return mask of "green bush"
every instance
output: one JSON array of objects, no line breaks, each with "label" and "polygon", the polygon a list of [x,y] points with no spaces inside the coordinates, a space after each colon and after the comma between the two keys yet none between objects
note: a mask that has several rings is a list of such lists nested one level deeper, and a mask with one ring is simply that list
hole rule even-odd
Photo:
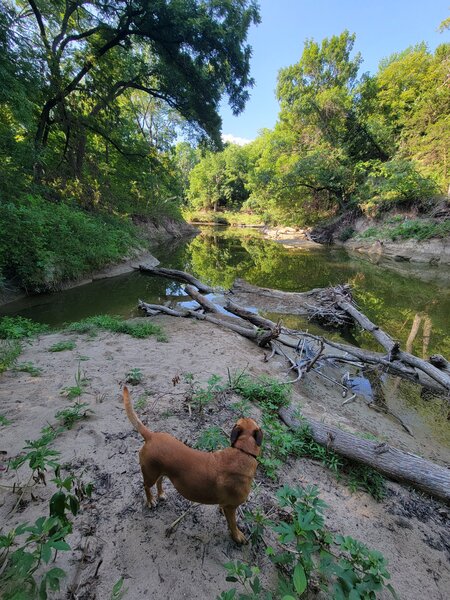
[{"label": "green bush", "polygon": [[15,278],[26,291],[35,292],[58,289],[64,281],[77,279],[86,273],[105,266],[123,257],[133,248],[138,247],[138,241],[132,225],[125,220],[105,214],[89,214],[77,208],[61,203],[51,203],[39,197],[31,195],[0,206],[0,228],[4,233],[0,242],[0,276],[4,278]]},{"label": "green bush", "polygon": [[375,216],[397,207],[408,208],[414,206],[422,212],[430,208],[439,192],[437,184],[431,179],[420,174],[412,162],[405,160],[392,160],[385,163],[374,161],[364,164],[364,169],[368,169],[369,173],[362,195],[366,198],[360,202],[361,209],[370,216]]},{"label": "green bush", "polygon": [[20,339],[29,338],[49,330],[47,325],[35,322],[30,319],[18,316],[16,317],[9,317],[5,316],[5,317],[0,318],[0,338],[5,339],[14,339],[18,340]]}]

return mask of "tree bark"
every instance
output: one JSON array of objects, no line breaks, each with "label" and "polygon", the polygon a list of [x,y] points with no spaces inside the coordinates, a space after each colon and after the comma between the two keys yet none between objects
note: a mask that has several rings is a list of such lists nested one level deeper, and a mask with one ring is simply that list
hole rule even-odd
[{"label": "tree bark", "polygon": [[[331,449],[345,457],[372,467],[392,479],[403,482],[425,491],[431,495],[450,503],[450,470],[435,464],[414,454],[404,452],[385,443],[380,443],[360,438],[355,435],[310,419],[305,419],[310,428],[313,439],[319,444]],[[295,417],[295,409],[291,406],[279,410],[280,419],[290,428],[296,431],[302,424]]]}]

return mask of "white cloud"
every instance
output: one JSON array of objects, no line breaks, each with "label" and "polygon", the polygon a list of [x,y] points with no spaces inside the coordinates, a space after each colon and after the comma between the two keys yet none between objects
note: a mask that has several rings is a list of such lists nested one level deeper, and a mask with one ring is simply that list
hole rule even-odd
[{"label": "white cloud", "polygon": [[252,142],[252,140],[232,135],[233,134],[222,134],[221,138],[224,143],[226,142],[236,144],[240,146],[243,146],[251,142]]}]

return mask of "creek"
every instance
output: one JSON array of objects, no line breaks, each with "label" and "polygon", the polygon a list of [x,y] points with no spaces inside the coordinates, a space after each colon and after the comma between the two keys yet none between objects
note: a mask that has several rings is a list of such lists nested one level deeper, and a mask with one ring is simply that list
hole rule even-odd
[{"label": "creek", "polygon": [[[263,239],[258,231],[248,229],[203,227],[197,237],[160,246],[152,251],[163,266],[185,270],[213,286],[228,289],[238,276],[253,284],[288,291],[300,291],[348,282],[351,286],[360,310],[388,333],[400,341],[403,347],[421,357],[436,353],[450,357],[450,334],[449,330],[450,294],[448,287],[430,271],[444,268],[423,266],[423,278],[419,268],[415,266],[414,275],[397,269],[391,270],[388,265],[374,265],[366,258],[353,255],[341,248],[327,247],[286,247],[276,242]],[[97,281],[56,293],[25,298],[0,308],[0,315],[20,315],[57,327],[64,323],[99,314],[112,314],[128,317],[138,316],[137,303],[139,299],[152,303],[161,304],[184,295],[180,284],[136,272],[131,273]],[[398,413],[425,421],[433,436],[446,445],[450,443],[448,404],[436,399],[425,402],[413,385],[404,384],[395,389],[395,405]],[[339,339],[370,349],[382,350],[369,334],[357,330],[345,333],[325,332],[328,337]],[[294,328],[307,328],[312,333],[324,334],[323,330],[299,317],[282,315],[284,325]],[[268,317],[276,320],[278,316],[267,312]],[[385,388],[392,386],[390,381]]]}]

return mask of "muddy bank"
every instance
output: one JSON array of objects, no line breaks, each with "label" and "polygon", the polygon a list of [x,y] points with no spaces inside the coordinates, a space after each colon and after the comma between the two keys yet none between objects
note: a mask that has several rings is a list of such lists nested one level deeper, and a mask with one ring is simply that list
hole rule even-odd
[{"label": "muddy bank", "polygon": [[[345,248],[352,251],[367,254],[387,260],[397,262],[407,262],[412,263],[427,264],[431,266],[450,266],[450,239],[431,239],[422,241],[416,240],[405,240],[400,242],[387,240],[375,240],[367,241],[359,239],[350,239],[341,244]],[[339,239],[334,242],[339,244]]]},{"label": "muddy bank", "polygon": [[[0,379],[1,414],[11,422],[1,428],[0,456],[5,469],[9,459],[20,454],[26,441],[38,438],[42,427],[55,421],[54,413],[72,404],[62,393],[67,386],[73,386],[78,369],[86,381],[80,401],[87,403],[93,413],[57,438],[53,447],[61,452],[61,461],[94,482],[94,493],[75,520],[74,532],[68,539],[72,551],[59,553],[56,565],[68,572],[62,591],[53,598],[72,597],[101,600],[110,597],[113,584],[123,576],[129,600],[158,596],[210,600],[233,585],[225,582],[224,562],[237,559],[260,566],[265,587],[275,586],[275,572],[262,547],[237,547],[229,538],[225,522],[214,506],[201,506],[190,511],[172,535],[166,536],[166,529],[190,505],[167,483],[167,500],[152,511],[145,507],[137,451],[142,442],[124,415],[118,388],[129,370],[139,368],[142,374],[141,382],[132,388],[132,396],[142,420],[155,430],[168,431],[189,444],[194,444],[203,430],[215,424],[228,433],[237,418],[232,406],[239,398],[221,397],[207,406],[203,417],[188,411],[189,388],[182,375],[188,373],[203,385],[214,373],[227,379],[229,372],[244,370],[252,376],[269,375],[284,379],[286,368],[280,357],[264,363],[264,351],[239,335],[204,323],[158,316],[153,320],[164,328],[168,341],[163,343],[153,338],[137,340],[123,334],[100,333],[96,336],[57,333],[45,335],[25,346],[20,362],[29,362],[43,370],[37,378],[27,373],[7,371]],[[351,536],[382,552],[389,560],[392,583],[402,600],[446,599],[450,583],[447,508],[397,484],[388,483],[388,497],[380,504],[363,492],[351,493],[344,480],[339,480],[320,463],[304,459],[290,459],[279,469],[277,482],[268,479],[260,468],[246,509],[273,512],[275,491],[285,484],[318,485],[321,497],[327,502],[326,523],[333,532]],[[399,447],[445,463],[445,451],[432,448],[425,438],[409,436],[392,421],[370,410],[360,401],[342,406],[342,396],[332,385],[324,385],[312,375],[294,390],[293,399],[306,415],[346,429],[394,441]],[[0,519],[8,531],[22,521],[32,521],[47,512],[53,485],[35,487],[22,501],[18,511],[10,512],[18,498],[9,490],[0,487]],[[26,467],[16,475],[10,470],[1,472],[4,485],[29,478]],[[56,353],[47,351],[55,342],[73,340],[75,349]],[[257,405],[252,407],[252,416],[260,421],[261,415]]]}]

